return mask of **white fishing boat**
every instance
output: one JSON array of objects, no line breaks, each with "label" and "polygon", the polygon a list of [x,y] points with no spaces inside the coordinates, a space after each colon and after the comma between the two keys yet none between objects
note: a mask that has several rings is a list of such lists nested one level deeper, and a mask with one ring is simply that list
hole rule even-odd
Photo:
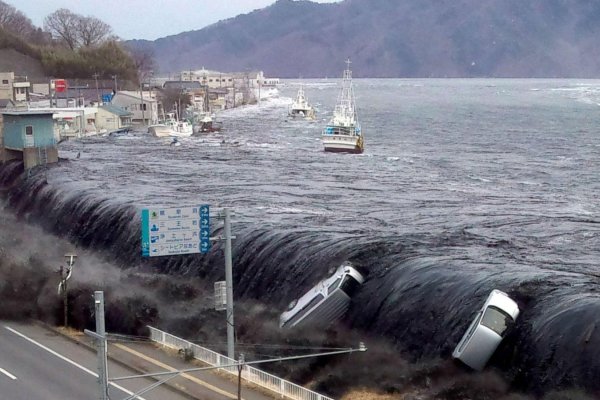
[{"label": "white fishing boat", "polygon": [[352,73],[350,69],[351,60],[347,59],[347,69],[344,71],[341,90],[332,118],[323,131],[322,140],[325,151],[332,152],[362,153],[364,149],[364,140],[359,122],[358,121],[354,96],[352,82]]},{"label": "white fishing boat", "polygon": [[288,113],[290,117],[295,118],[303,118],[313,120],[315,117],[315,111],[313,107],[309,103],[305,95],[303,86],[301,86],[298,91],[296,98],[291,105]]},{"label": "white fishing boat", "polygon": [[176,117],[176,113],[167,113],[166,117],[164,121],[158,124],[152,125],[148,127],[148,132],[154,136],[159,137],[188,137],[193,134],[193,130],[192,126],[188,121],[184,120],[180,120]]}]

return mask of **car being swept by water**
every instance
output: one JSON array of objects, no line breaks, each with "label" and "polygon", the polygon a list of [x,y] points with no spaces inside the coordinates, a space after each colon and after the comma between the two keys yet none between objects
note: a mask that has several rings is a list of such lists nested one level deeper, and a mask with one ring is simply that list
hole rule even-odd
[{"label": "car being swept by water", "polygon": [[342,317],[348,309],[350,305],[351,298],[358,290],[364,282],[364,276],[348,262],[344,262],[331,276],[319,282],[300,298],[291,302],[286,311],[281,314],[280,319],[280,328],[284,327],[288,328],[311,324],[326,326]]},{"label": "car being swept by water", "polygon": [[478,313],[452,354],[453,357],[458,359],[473,369],[479,371],[483,369],[494,352],[508,331],[514,324],[520,312],[517,303],[510,298],[507,294],[499,290],[493,290]]}]

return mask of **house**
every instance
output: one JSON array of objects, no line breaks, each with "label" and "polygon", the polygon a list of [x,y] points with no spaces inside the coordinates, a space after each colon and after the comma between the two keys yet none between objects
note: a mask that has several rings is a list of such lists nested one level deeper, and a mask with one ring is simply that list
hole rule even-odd
[{"label": "house", "polygon": [[106,130],[108,132],[113,132],[126,130],[131,128],[132,122],[132,113],[124,109],[113,104],[105,104],[97,108],[99,109],[96,115],[96,128],[100,131]]},{"label": "house", "polygon": [[113,97],[111,103],[112,104],[132,113],[132,122],[151,125],[158,123],[158,102],[156,98],[155,92],[149,91],[118,91]]},{"label": "house", "polygon": [[1,112],[3,120],[3,125],[0,152],[0,161],[4,162],[9,160],[18,159],[23,160],[25,169],[29,169],[36,166],[51,163],[56,163],[58,160],[58,151],[56,145],[55,125],[52,111],[36,110],[10,111],[6,110]]},{"label": "house", "polygon": [[31,82],[28,81],[27,77],[15,76],[14,72],[0,72],[0,99],[8,99],[17,102],[25,102],[29,100],[29,94],[31,90]]}]

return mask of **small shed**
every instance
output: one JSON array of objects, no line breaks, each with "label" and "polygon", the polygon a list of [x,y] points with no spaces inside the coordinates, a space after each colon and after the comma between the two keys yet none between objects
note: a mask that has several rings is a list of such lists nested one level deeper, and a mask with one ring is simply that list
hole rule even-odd
[{"label": "small shed", "polygon": [[3,121],[2,146],[0,150],[0,159],[2,162],[14,159],[22,159],[26,169],[39,165],[50,163],[54,163],[58,161],[58,153],[56,145],[55,126],[53,118],[53,112],[37,110],[7,111],[1,111]]},{"label": "small shed", "polygon": [[97,108],[99,109],[96,116],[96,127],[99,131],[104,129],[109,132],[123,131],[131,128],[132,124],[132,113],[122,108],[112,104],[105,104]]}]

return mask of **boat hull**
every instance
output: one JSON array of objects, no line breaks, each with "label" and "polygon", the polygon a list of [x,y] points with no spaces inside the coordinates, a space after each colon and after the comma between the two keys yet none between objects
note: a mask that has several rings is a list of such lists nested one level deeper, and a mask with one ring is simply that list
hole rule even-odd
[{"label": "boat hull", "polygon": [[364,150],[362,136],[346,135],[322,135],[322,141],[324,146],[324,150],[327,152],[347,153],[358,154],[363,153]]},{"label": "boat hull", "polygon": [[193,131],[191,127],[186,127],[180,130],[176,130],[169,126],[165,125],[153,125],[148,128],[148,133],[156,137],[188,137],[192,135]]},{"label": "boat hull", "polygon": [[171,128],[165,125],[155,125],[148,127],[148,133],[156,137],[167,137],[171,136]]}]

